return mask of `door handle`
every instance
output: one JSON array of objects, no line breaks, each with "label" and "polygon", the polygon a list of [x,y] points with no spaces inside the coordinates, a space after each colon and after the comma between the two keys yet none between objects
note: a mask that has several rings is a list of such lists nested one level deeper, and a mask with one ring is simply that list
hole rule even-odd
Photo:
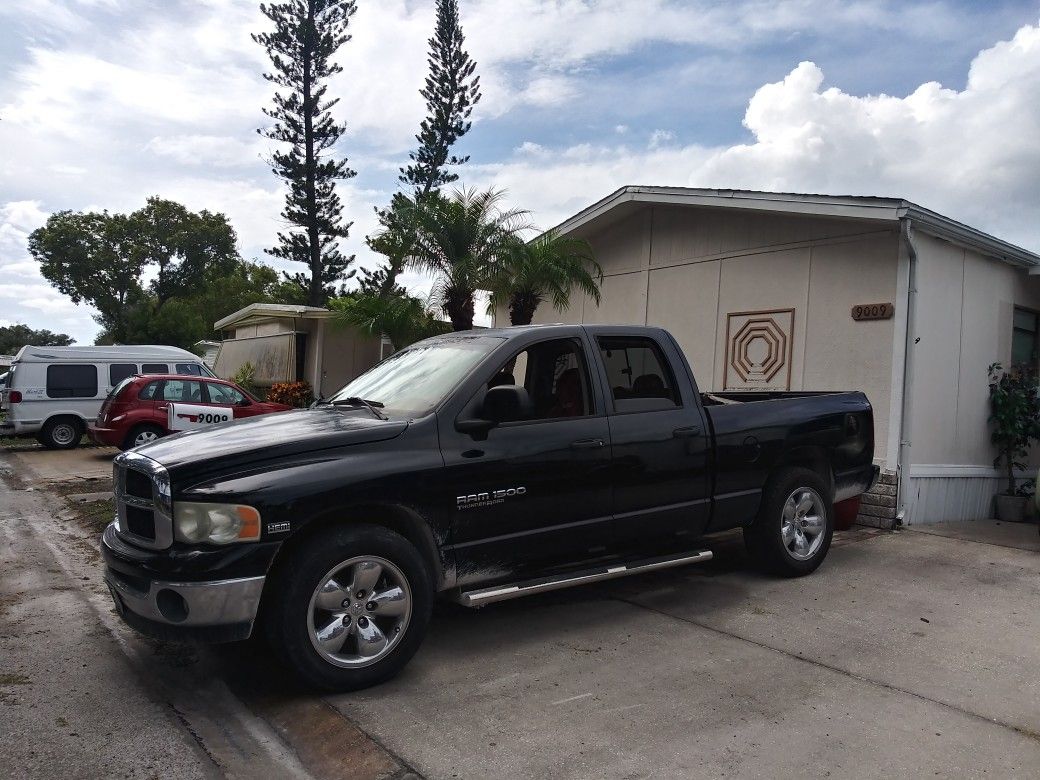
[{"label": "door handle", "polygon": [[168,405],[164,405],[162,406],[158,406],[155,408],[159,411],[165,411],[168,409]]},{"label": "door handle", "polygon": [[584,439],[575,441],[571,443],[570,447],[575,450],[586,449],[593,449],[605,446],[605,443],[602,439],[596,438],[594,439]]},{"label": "door handle", "polygon": [[695,426],[680,427],[673,430],[672,434],[674,438],[694,438],[698,436],[702,433],[701,427],[694,425]]}]

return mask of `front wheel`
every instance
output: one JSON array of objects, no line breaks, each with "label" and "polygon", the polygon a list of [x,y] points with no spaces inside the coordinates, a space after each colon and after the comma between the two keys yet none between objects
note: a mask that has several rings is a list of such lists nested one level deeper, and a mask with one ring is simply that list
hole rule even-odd
[{"label": "front wheel", "polygon": [[304,682],[316,688],[335,691],[355,690],[375,685],[396,675],[415,653],[424,637],[432,609],[433,590],[426,563],[414,546],[398,534],[378,526],[356,525],[335,529],[311,538],[279,567],[267,592],[273,600],[263,616],[273,650]]},{"label": "front wheel", "polygon": [[744,529],[745,546],[758,567],[783,576],[791,577],[809,574],[821,564],[829,549],[833,533],[833,507],[828,486],[816,472],[802,468],[789,468],[779,472],[771,478],[764,492],[759,513],[752,525]]}]

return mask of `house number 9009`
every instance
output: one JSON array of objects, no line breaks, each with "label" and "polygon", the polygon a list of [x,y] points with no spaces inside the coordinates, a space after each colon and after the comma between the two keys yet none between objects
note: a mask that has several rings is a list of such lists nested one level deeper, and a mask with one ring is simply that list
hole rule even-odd
[{"label": "house number 9009", "polygon": [[891,318],[894,313],[894,305],[891,303],[875,303],[871,304],[859,304],[852,307],[851,312],[852,319],[857,321],[864,320],[881,320]]}]

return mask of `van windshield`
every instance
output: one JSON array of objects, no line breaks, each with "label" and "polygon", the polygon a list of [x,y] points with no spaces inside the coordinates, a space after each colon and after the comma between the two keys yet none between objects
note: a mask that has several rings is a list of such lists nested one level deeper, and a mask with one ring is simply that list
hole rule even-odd
[{"label": "van windshield", "polygon": [[447,395],[481,360],[503,342],[499,337],[442,337],[433,341],[420,343],[394,354],[348,384],[329,399],[330,404],[351,399],[363,399],[387,414],[401,416],[421,416],[433,410]]}]

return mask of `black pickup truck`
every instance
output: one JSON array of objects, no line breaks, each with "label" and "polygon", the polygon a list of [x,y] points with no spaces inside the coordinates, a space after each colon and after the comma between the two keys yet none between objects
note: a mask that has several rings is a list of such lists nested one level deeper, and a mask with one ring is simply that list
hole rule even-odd
[{"label": "black pickup truck", "polygon": [[121,454],[114,461],[117,518],[102,535],[106,577],[119,612],[129,625],[152,636],[222,641],[245,639],[261,626],[277,654],[308,683],[324,689],[353,690],[385,680],[403,667],[421,644],[436,593],[473,607],[516,596],[710,559],[704,536],[741,526],[752,560],[781,576],[807,575],[821,563],[832,541],[834,505],[867,491],[875,478],[872,410],[863,393],[701,393],[679,346],[667,331],[649,327],[552,325],[463,332],[429,339],[397,353],[313,407],[175,435]]}]

